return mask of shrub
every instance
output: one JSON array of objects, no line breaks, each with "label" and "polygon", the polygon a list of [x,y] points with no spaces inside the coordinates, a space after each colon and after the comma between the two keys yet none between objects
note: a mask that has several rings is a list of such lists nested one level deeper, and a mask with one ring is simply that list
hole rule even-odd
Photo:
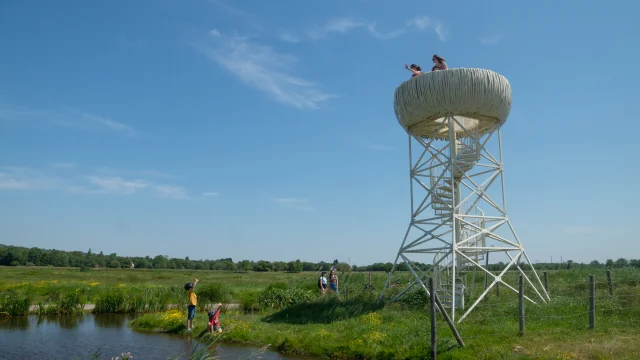
[{"label": "shrub", "polygon": [[6,294],[0,298],[0,311],[1,311],[10,315],[25,315],[29,313],[29,309],[31,302],[32,298],[30,294],[20,294],[11,292]]},{"label": "shrub", "polygon": [[94,313],[112,313],[121,312],[125,310],[125,297],[123,292],[119,290],[115,290],[97,296],[95,304]]},{"label": "shrub", "polygon": [[240,303],[241,308],[246,312],[256,311],[260,309],[258,301],[258,295],[261,293],[258,291],[252,291],[250,292],[243,292],[238,295],[238,299]]},{"label": "shrub", "polygon": [[257,297],[257,301],[261,309],[279,309],[301,303],[310,301],[317,297],[314,292],[304,289],[295,288],[279,289],[272,288],[261,292]]},{"label": "shrub", "polygon": [[197,288],[196,292],[198,296],[199,303],[224,303],[228,302],[231,298],[231,290],[227,286],[220,284],[212,284],[208,285],[203,285]]},{"label": "shrub", "polygon": [[429,297],[426,292],[421,289],[416,289],[410,292],[402,297],[399,302],[406,304],[410,307],[421,309],[426,308],[430,306],[430,301]]},{"label": "shrub", "polygon": [[289,287],[288,283],[284,282],[277,282],[269,284],[265,290],[267,291],[270,290],[285,290],[289,288]]},{"label": "shrub", "polygon": [[74,291],[66,293],[62,295],[57,305],[57,314],[69,314],[76,313],[82,311],[83,307],[83,299],[81,293],[78,288],[78,291]]},{"label": "shrub", "polygon": [[166,310],[168,305],[169,305],[172,293],[170,289],[160,288],[148,288],[144,290],[146,295],[147,303],[147,311],[152,312],[161,312]]}]

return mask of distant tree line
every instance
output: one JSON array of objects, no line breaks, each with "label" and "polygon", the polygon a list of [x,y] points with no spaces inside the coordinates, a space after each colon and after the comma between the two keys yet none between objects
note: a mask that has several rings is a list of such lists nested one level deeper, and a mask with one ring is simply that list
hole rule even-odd
[{"label": "distant tree line", "polygon": [[[4,245],[0,244],[0,266],[40,266],[94,268],[129,268],[133,264],[135,268],[162,269],[222,270],[244,272],[249,271],[270,272],[268,271],[297,273],[303,271],[327,271],[333,268],[341,272],[350,271],[382,271],[389,272],[393,266],[392,262],[382,263],[376,263],[364,266],[351,265],[337,260],[330,262],[323,261],[316,263],[297,260],[288,262],[280,261],[257,261],[243,260],[235,262],[230,258],[223,258],[215,260],[192,260],[188,257],[184,258],[170,258],[165,255],[138,257],[131,257],[119,256],[115,252],[107,255],[102,252],[94,253],[90,248],[87,252],[77,251],[64,251],[51,249],[31,248]],[[562,263],[541,263],[533,264],[535,268],[541,270],[556,270],[583,267],[599,267],[618,268],[631,266],[640,268],[640,259],[630,259],[620,258],[616,260],[608,259],[604,264],[595,260],[587,264],[574,262],[570,260]],[[489,271],[502,271],[507,264],[501,262],[488,265]],[[427,270],[429,265],[421,263],[412,263],[414,270]],[[409,269],[405,263],[401,263],[396,266],[397,271],[408,271]]]}]

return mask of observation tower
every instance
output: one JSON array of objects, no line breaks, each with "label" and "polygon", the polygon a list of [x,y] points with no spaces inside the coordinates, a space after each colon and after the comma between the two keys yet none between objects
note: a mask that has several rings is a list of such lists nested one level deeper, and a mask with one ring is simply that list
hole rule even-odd
[{"label": "observation tower", "polygon": [[[526,289],[525,299],[535,304],[538,299],[543,303],[550,299],[507,215],[504,186],[501,137],[500,130],[509,115],[512,99],[511,86],[506,78],[495,72],[483,69],[458,68],[425,73],[407,80],[395,90],[394,108],[397,119],[408,135],[410,168],[411,216],[409,225],[380,298],[388,288],[399,262],[405,262],[411,273],[409,283],[392,301],[420,288],[429,294],[426,281],[430,275],[434,280],[434,289],[452,320],[460,323],[497,284],[516,292],[518,275],[523,275]],[[495,272],[489,271],[489,254],[494,262],[501,261],[506,264],[505,270]],[[427,264],[429,269],[419,269],[415,262]],[[471,304],[465,307],[465,296]],[[456,310],[463,315],[456,318]]]}]

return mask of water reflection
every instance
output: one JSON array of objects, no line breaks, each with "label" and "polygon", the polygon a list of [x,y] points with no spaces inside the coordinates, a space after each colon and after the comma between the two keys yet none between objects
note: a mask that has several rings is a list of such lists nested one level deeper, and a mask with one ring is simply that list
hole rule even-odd
[{"label": "water reflection", "polygon": [[136,316],[133,314],[125,314],[127,315],[119,314],[94,314],[94,319],[96,326],[100,327],[111,328],[119,328],[125,326],[127,322],[133,320]]},{"label": "water reflection", "polygon": [[[83,314],[71,316],[19,316],[0,318],[0,359],[91,359],[94,352],[103,347],[101,359],[110,359],[123,353],[130,352],[137,359],[166,359],[183,354],[190,354],[196,347],[201,348],[205,345],[186,338],[175,337],[167,335],[139,333],[130,329],[126,324],[135,317],[131,315],[108,314],[104,315]],[[217,345],[214,354],[223,359],[247,359],[257,348]],[[259,358],[271,360],[289,359],[272,352],[266,352]],[[183,359],[189,358],[183,355]]]},{"label": "water reflection", "polygon": [[0,329],[5,327],[11,330],[15,330],[26,329],[29,327],[29,321],[28,317],[20,316],[22,317],[0,317]]}]

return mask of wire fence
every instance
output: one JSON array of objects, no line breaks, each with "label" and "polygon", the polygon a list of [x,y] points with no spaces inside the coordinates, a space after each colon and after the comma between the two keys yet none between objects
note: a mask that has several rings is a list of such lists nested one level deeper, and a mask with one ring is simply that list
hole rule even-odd
[{"label": "wire fence", "polygon": [[[526,274],[538,288],[543,300],[519,273],[509,274],[513,290],[501,285],[494,285],[483,299],[476,304],[474,308],[462,322],[457,322],[460,318],[485,290],[484,276],[476,277],[475,282],[465,282],[466,286],[464,306],[456,309],[456,321],[452,322],[454,331],[447,322],[445,317],[436,308],[435,327],[438,337],[452,337],[456,330],[464,341],[479,341],[488,337],[501,337],[506,339],[522,336],[565,334],[569,331],[610,330],[637,331],[640,327],[640,271],[629,271],[613,274],[611,270],[600,270],[594,275],[582,270],[568,275],[566,271],[558,276],[553,272],[539,272],[540,284],[533,280],[531,271]],[[364,294],[379,294],[384,287],[382,280],[387,280],[379,275],[364,274],[355,281],[350,281],[342,287],[340,296],[344,299],[362,296]],[[414,292],[423,294],[425,298],[430,299],[419,285]],[[427,313],[430,305],[426,303],[424,309]],[[547,292],[549,299],[543,294],[542,289]],[[527,301],[526,296],[536,302]],[[404,274],[397,278],[409,277]],[[424,278],[426,287],[428,278]],[[407,284],[401,281],[402,287]],[[403,303],[401,297],[398,302]]]}]

